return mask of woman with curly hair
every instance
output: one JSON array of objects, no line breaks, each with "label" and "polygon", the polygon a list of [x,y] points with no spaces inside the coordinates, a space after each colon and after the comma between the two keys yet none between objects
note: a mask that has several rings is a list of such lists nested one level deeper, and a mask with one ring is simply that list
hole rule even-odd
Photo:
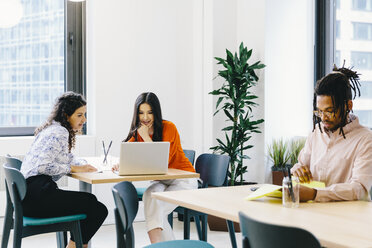
[{"label": "woman with curly hair", "polygon": [[[88,193],[63,190],[59,189],[56,183],[61,177],[67,174],[75,172],[93,172],[97,169],[90,165],[84,160],[76,158],[70,151],[74,147],[76,133],[81,131],[86,121],[86,102],[82,95],[71,92],[67,92],[58,98],[56,103],[46,123],[35,130],[35,139],[30,150],[25,157],[20,170],[26,179],[27,185],[27,191],[26,196],[23,202],[24,216],[44,218],[78,214],[86,214],[87,218],[80,222],[82,236],[84,247],[87,247],[88,242],[96,232],[105,219],[108,213],[107,208],[100,202],[96,198],[93,194]],[[71,248],[75,247],[74,239],[72,236],[67,247]]]}]

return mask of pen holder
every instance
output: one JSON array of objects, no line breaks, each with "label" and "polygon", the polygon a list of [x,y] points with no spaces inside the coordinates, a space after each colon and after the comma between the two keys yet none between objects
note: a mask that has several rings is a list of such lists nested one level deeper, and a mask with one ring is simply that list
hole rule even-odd
[{"label": "pen holder", "polygon": [[282,189],[282,203],[284,207],[292,208],[296,208],[299,207],[299,182],[297,177],[292,177],[292,181],[290,181],[289,177],[285,177],[283,178]]}]

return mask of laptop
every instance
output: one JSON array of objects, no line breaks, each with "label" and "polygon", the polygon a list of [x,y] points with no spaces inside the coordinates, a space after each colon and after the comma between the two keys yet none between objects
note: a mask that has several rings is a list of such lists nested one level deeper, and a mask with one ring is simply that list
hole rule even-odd
[{"label": "laptop", "polygon": [[120,154],[119,169],[118,174],[122,176],[127,175],[141,175],[162,174],[166,174],[168,170],[168,166],[169,152],[170,142],[121,142]]}]

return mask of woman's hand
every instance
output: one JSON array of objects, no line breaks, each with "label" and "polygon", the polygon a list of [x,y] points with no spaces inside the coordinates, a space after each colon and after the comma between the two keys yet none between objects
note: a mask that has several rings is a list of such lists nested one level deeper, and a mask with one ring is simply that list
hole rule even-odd
[{"label": "woman's hand", "polygon": [[306,165],[297,164],[296,166],[291,169],[291,173],[295,176],[298,177],[300,182],[303,183],[311,183],[309,182],[313,180],[312,174],[308,166]]},{"label": "woman's hand", "polygon": [[116,171],[120,170],[119,169],[119,164],[114,164],[111,169],[113,172]]},{"label": "woman's hand", "polygon": [[137,130],[138,133],[142,138],[145,142],[152,142],[152,140],[150,136],[150,130],[152,126],[149,126],[141,124],[141,125]]},{"label": "woman's hand", "polygon": [[85,164],[87,165],[75,166],[77,165],[71,165],[71,173],[88,172],[94,172],[98,170],[93,166],[89,164]]}]

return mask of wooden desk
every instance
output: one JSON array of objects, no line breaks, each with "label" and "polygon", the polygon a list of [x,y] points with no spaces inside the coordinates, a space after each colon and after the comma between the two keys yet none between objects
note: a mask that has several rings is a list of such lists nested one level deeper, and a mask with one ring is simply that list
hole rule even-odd
[{"label": "wooden desk", "polygon": [[[69,175],[72,178],[79,180],[79,191],[91,192],[92,190],[91,188],[92,184],[113,183],[124,181],[140,181],[163,180],[174,179],[195,178],[199,178],[199,174],[191,172],[175,169],[168,169],[168,171],[166,174],[158,175],[140,175],[124,176],[120,176],[110,170],[105,170],[99,173],[95,172],[83,173],[73,173]],[[98,162],[102,158],[93,157],[88,158],[84,158],[92,165],[98,167]]]},{"label": "wooden desk", "polygon": [[240,211],[257,220],[269,223],[299,227],[307,230],[314,234],[320,241],[323,246],[330,247],[372,247],[372,235],[371,231],[372,223],[372,202],[356,201],[324,203],[300,203],[300,207],[296,209],[285,208],[281,204],[281,199],[265,197],[254,201],[247,201],[243,199],[251,193],[250,186],[237,186],[233,187],[224,187],[193,190],[186,190],[174,192],[161,192],[152,194],[153,197],[185,207],[229,220],[239,222],[238,213]]}]

